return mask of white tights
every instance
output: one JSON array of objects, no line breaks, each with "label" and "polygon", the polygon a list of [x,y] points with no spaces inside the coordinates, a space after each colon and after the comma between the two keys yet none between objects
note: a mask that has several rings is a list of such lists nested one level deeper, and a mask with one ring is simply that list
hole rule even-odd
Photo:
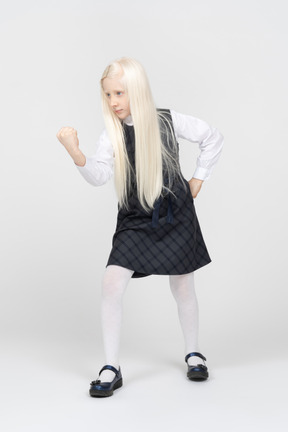
[{"label": "white tights", "polygon": [[[101,313],[103,341],[106,359],[106,364],[113,365],[117,370],[119,367],[119,351],[120,335],[122,319],[122,301],[125,290],[134,271],[115,265],[108,265],[103,276],[102,289],[102,296]],[[177,304],[179,318],[184,337],[185,347],[185,355],[194,351],[199,351],[198,342],[198,305],[194,283],[194,272],[186,274],[169,276],[170,287]],[[101,381],[112,381],[116,375],[113,372],[106,370],[101,373]],[[199,363],[203,365],[203,361],[198,357],[194,356],[187,361],[190,365]]]}]

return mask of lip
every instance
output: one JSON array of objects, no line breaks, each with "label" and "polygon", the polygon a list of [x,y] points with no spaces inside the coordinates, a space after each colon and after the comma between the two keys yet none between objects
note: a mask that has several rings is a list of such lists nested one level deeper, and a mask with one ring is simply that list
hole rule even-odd
[{"label": "lip", "polygon": [[123,111],[122,109],[118,110],[115,110],[116,113],[119,113]]}]

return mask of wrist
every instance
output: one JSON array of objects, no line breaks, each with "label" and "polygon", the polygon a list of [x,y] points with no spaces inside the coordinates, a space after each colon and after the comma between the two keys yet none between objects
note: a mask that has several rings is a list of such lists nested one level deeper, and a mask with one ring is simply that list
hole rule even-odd
[{"label": "wrist", "polygon": [[195,182],[193,181],[198,182],[202,184],[204,181],[204,180],[196,178],[197,177],[192,177],[189,181],[189,182],[193,182],[191,181]]},{"label": "wrist", "polygon": [[86,163],[86,158],[85,156],[80,149],[75,150],[70,152],[69,153],[73,160],[76,165],[80,166],[84,166]]}]

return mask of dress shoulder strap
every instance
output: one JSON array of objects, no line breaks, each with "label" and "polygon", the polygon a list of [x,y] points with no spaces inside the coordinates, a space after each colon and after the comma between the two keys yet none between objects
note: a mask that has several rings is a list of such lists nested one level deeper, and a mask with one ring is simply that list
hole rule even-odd
[{"label": "dress shoulder strap", "polygon": [[175,138],[175,133],[173,124],[172,117],[170,109],[167,109],[157,108],[157,111],[160,123],[160,128],[161,130],[166,129],[167,131],[167,126],[169,127],[170,131],[174,136]]}]

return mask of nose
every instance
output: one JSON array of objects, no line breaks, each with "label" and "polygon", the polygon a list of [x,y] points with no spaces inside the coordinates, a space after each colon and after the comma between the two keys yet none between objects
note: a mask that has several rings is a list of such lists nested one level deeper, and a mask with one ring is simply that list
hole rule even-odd
[{"label": "nose", "polygon": [[111,107],[116,107],[117,105],[117,101],[116,97],[111,95],[110,98],[110,103]]}]

